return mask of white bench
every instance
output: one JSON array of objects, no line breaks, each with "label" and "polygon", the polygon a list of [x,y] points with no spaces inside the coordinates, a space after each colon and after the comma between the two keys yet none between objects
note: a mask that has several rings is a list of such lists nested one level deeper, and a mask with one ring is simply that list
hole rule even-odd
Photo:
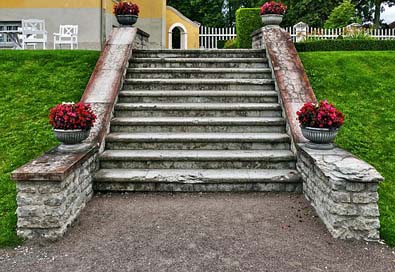
[{"label": "white bench", "polygon": [[59,45],[60,48],[62,48],[62,45],[70,45],[70,49],[74,49],[74,48],[78,49],[78,25],[60,25],[59,29],[59,33],[54,33],[54,49],[56,49],[56,45]]}]

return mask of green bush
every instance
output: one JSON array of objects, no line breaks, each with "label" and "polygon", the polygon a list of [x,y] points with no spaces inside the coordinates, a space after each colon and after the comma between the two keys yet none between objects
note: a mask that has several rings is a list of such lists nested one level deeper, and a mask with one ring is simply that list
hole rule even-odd
[{"label": "green bush", "polygon": [[237,39],[234,39],[226,41],[223,48],[228,49],[234,49],[238,48],[237,45]]},{"label": "green bush", "polygon": [[395,40],[377,40],[355,39],[338,39],[336,40],[319,40],[311,41],[300,43],[295,44],[296,48],[299,52],[320,51],[382,51],[395,50]]},{"label": "green bush", "polygon": [[361,21],[356,15],[356,8],[354,4],[349,1],[351,0],[344,0],[341,4],[332,11],[328,19],[325,23],[325,28],[341,28],[353,23],[361,22]]},{"label": "green bush", "polygon": [[237,48],[252,48],[252,39],[251,34],[256,30],[262,27],[262,24],[260,16],[260,8],[241,8],[236,11],[236,21],[237,43]]}]

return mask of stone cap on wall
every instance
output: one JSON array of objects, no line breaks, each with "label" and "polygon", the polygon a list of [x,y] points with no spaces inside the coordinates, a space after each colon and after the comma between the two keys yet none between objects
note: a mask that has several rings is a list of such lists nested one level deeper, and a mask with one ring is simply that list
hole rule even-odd
[{"label": "stone cap on wall", "polygon": [[67,154],[58,152],[55,148],[49,151],[40,157],[28,163],[14,171],[13,171],[11,176],[13,180],[20,181],[60,181],[64,180],[64,179],[97,151],[97,147],[93,147],[88,150],[84,152],[76,153],[69,153]]},{"label": "stone cap on wall", "polygon": [[311,160],[311,165],[316,165],[321,170],[324,175],[334,181],[345,181],[363,183],[378,183],[384,181],[384,179],[380,173],[372,166],[366,162],[361,160],[349,152],[339,148],[335,148],[331,150],[317,150],[306,147],[305,144],[299,144],[299,148],[298,151],[302,153]]}]

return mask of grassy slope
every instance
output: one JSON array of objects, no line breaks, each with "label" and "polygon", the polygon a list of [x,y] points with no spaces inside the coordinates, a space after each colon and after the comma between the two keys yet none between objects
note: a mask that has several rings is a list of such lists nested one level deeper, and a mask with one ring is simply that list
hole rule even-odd
[{"label": "grassy slope", "polygon": [[15,196],[15,183],[10,180],[10,172],[54,146],[56,142],[49,127],[47,118],[49,108],[58,103],[65,101],[78,101],[81,96],[96,62],[99,53],[92,51],[0,51],[0,166],[0,246],[10,246],[19,243],[15,233],[16,220],[15,211],[16,207]]},{"label": "grassy slope", "polygon": [[395,80],[395,51],[389,52],[312,52],[300,54],[310,80],[318,99],[327,99],[332,102],[347,115],[347,120],[337,139],[337,144],[346,149],[375,166],[386,180],[380,187],[380,191],[381,233],[382,238],[390,245],[395,245],[395,105],[395,90],[394,86]]}]

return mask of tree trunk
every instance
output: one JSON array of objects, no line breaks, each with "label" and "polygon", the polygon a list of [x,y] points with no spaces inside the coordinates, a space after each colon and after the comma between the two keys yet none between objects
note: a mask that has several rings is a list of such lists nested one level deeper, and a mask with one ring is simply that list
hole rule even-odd
[{"label": "tree trunk", "polygon": [[380,27],[380,22],[381,10],[381,6],[382,0],[375,0],[375,4],[374,19],[374,26],[376,29]]}]

